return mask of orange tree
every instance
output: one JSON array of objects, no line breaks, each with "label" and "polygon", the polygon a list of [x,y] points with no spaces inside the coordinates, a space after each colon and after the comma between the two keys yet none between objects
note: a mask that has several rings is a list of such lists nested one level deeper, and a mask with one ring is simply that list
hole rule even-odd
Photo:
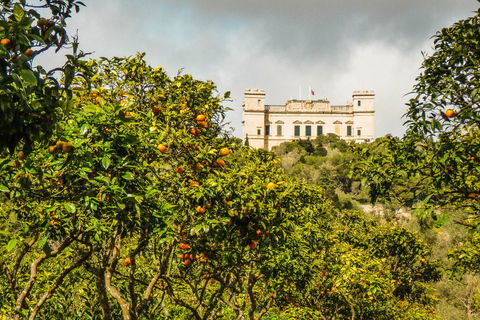
[{"label": "orange tree", "polygon": [[[70,85],[74,77],[75,71],[76,57],[72,54],[64,66],[48,71],[44,70],[41,66],[33,67],[34,57],[52,48],[58,50],[68,44],[69,40],[65,29],[66,21],[74,10],[78,12],[83,3],[75,0],[59,1],[48,1],[31,4],[24,1],[2,1],[0,9],[0,128],[0,147],[2,151],[7,147],[12,155],[18,144],[22,141],[23,152],[27,154],[31,151],[34,141],[39,140],[46,141],[52,132],[54,125],[61,113],[68,111],[68,102],[71,97]],[[65,80],[61,85],[55,77],[58,70]]]},{"label": "orange tree", "polygon": [[[391,197],[395,186],[406,180],[417,182],[410,185],[410,198],[418,201],[415,212],[422,218],[429,216],[436,220],[438,211],[442,208],[444,213],[448,211],[448,207],[461,208],[465,216],[455,218],[456,222],[465,226],[472,232],[477,232],[480,226],[479,205],[477,198],[480,194],[479,167],[480,146],[479,141],[480,108],[479,104],[480,60],[477,41],[480,35],[480,9],[473,17],[459,21],[450,27],[442,29],[434,37],[434,53],[425,58],[413,92],[415,96],[410,100],[407,115],[408,130],[402,139],[388,138],[384,144],[389,152],[381,157],[372,155],[356,169],[359,174],[363,175],[366,183],[370,188],[372,199],[379,197]],[[478,250],[471,246],[467,245],[454,255],[468,270],[478,270],[478,265],[474,264]]]},{"label": "orange tree", "polygon": [[[261,258],[255,253],[272,242],[273,248],[284,240],[295,225],[281,226],[300,207],[305,196],[290,192],[298,186],[284,181],[279,168],[274,165],[273,156],[247,152],[250,166],[230,166],[225,157],[237,147],[222,129],[225,109],[219,102],[229,96],[216,97],[213,83],[194,80],[190,75],[179,75],[171,80],[160,67],[152,69],[143,61],[143,54],[135,57],[92,60],[84,65],[93,76],[88,83],[75,80],[75,103],[69,116],[59,124],[50,143],[42,146],[29,155],[2,157],[0,188],[2,192],[2,256],[2,313],[12,318],[28,317],[32,319],[41,314],[77,317],[86,313],[109,319],[122,315],[126,319],[135,319],[161,308],[167,315],[170,311],[157,296],[168,296],[168,303],[177,305],[198,319],[217,318],[218,305],[227,289],[226,282],[231,273],[238,280],[245,270],[239,267]],[[221,285],[198,291],[192,287],[192,276],[202,281],[205,274],[210,281],[217,279]],[[326,199],[315,195],[312,199],[320,214]],[[194,298],[186,300],[182,292],[194,290]],[[95,283],[94,300],[88,298],[93,289],[89,282]],[[90,84],[93,91],[84,90]]]},{"label": "orange tree", "polygon": [[[112,318],[112,303],[120,308],[125,318],[135,318],[144,311],[160,276],[165,273],[183,223],[188,220],[197,205],[194,201],[200,185],[208,174],[214,163],[235,146],[229,146],[229,139],[221,139],[224,108],[220,104],[221,98],[213,96],[215,87],[212,83],[193,80],[189,75],[179,76],[171,81],[160,68],[150,69],[139,55],[134,58],[91,61],[84,66],[94,75],[90,82],[95,91],[82,90],[89,84],[80,82],[74,83],[78,93],[71,115],[59,125],[50,143],[40,147],[30,155],[19,155],[16,159],[5,154],[1,162],[2,220],[2,254],[0,263],[5,284],[2,288],[3,312],[13,319],[28,315],[32,320],[42,309],[49,310],[57,305],[49,299],[66,282],[79,283],[67,278],[82,265],[97,285],[98,300],[105,318]],[[137,282],[135,276],[137,255],[144,254],[147,248],[152,251],[156,264],[151,265],[149,283]],[[126,277],[118,280],[120,286],[125,281],[128,295],[113,284],[112,276],[121,270]],[[195,120],[198,115],[207,116],[202,122]],[[188,198],[182,195],[181,190],[188,191]]]}]

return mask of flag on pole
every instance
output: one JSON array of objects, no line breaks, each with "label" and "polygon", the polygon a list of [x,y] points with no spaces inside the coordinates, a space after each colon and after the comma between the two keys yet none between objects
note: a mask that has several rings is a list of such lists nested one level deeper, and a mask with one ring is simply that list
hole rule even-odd
[{"label": "flag on pole", "polygon": [[315,94],[313,90],[310,88],[311,94],[312,95],[314,95]]}]

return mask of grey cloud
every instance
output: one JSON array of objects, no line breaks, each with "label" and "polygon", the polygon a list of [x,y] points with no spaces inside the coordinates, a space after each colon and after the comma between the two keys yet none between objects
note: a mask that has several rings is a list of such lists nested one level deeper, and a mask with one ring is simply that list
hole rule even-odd
[{"label": "grey cloud", "polygon": [[235,109],[229,117],[236,128],[236,135],[241,136],[241,105],[245,87],[258,87],[266,89],[268,103],[282,103],[290,97],[298,97],[299,85],[305,90],[311,84],[319,96],[327,95],[334,104],[344,103],[355,89],[372,89],[377,91],[377,137],[388,133],[401,134],[406,99],[403,95],[410,91],[421,62],[420,51],[429,49],[429,38],[438,30],[473,14],[480,4],[474,0],[405,0],[401,1],[387,0],[187,0],[142,1],[120,0],[87,1],[87,6],[69,20],[70,33],[79,30],[81,48],[86,51],[95,51],[94,57],[131,55],[138,51],[147,53],[146,58],[153,65],[163,65],[171,75],[183,67],[196,78],[214,80],[221,92],[229,90],[237,100],[228,105]]}]

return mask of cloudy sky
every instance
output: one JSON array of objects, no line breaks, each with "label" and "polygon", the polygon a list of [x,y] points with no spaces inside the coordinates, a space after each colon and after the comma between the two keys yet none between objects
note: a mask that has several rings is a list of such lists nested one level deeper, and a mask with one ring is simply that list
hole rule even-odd
[{"label": "cloudy sky", "polygon": [[[400,137],[404,132],[402,115],[407,111],[405,105],[422,61],[422,51],[431,52],[431,36],[458,20],[472,16],[480,4],[473,0],[241,0],[82,0],[87,5],[67,22],[71,36],[78,32],[81,50],[93,53],[93,58],[133,55],[137,52],[146,52],[146,59],[151,66],[163,66],[170,76],[175,76],[179,68],[199,79],[212,80],[217,84],[220,93],[231,91],[234,101],[225,105],[233,109],[227,119],[235,130],[234,135],[240,137],[241,131],[243,93],[246,88],[266,89],[266,104],[284,104],[288,98],[299,98],[301,88],[302,99],[308,98],[308,86],[312,87],[316,98],[327,97],[332,104],[346,104],[354,90],[374,90],[376,94],[376,111],[375,136],[379,137],[389,133]],[[63,61],[59,52],[54,60]]]}]

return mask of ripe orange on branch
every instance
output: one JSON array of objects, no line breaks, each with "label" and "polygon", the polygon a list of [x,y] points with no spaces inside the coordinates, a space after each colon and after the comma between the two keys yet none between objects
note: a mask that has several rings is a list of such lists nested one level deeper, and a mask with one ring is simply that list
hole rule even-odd
[{"label": "ripe orange on branch", "polygon": [[192,128],[191,130],[191,134],[195,135],[195,136],[199,134],[200,134],[200,130],[197,128]]},{"label": "ripe orange on branch", "polygon": [[225,165],[225,161],[221,159],[217,159],[214,164],[216,168],[217,167],[224,167]]},{"label": "ripe orange on branch", "polygon": [[225,147],[226,148],[221,148],[220,151],[220,155],[223,156],[227,156],[229,153],[229,149]]},{"label": "ripe orange on branch", "polygon": [[25,57],[26,55],[29,59],[30,58],[34,56],[34,53],[30,48],[25,51]]},{"label": "ripe orange on branch", "polygon": [[184,170],[183,166],[180,166],[175,169],[175,170],[177,173],[181,173],[185,171]]},{"label": "ripe orange on branch", "polygon": [[0,42],[2,44],[6,47],[9,47],[11,42],[10,40],[5,38],[6,39],[2,39]]},{"label": "ripe orange on branch", "polygon": [[276,184],[272,182],[269,182],[266,187],[268,189],[276,189]]},{"label": "ripe orange on branch", "polygon": [[204,211],[206,211],[204,207],[201,206],[197,206],[196,210],[198,213],[202,213],[202,214],[206,212]]},{"label": "ripe orange on branch", "polygon": [[204,121],[199,121],[198,124],[199,126],[204,128],[207,129],[208,127],[208,123]]},{"label": "ripe orange on branch", "polygon": [[446,110],[445,115],[450,118],[454,117],[456,114],[457,113],[453,110],[451,109],[447,109],[449,110]]},{"label": "ripe orange on branch", "polygon": [[201,114],[199,115],[197,115],[196,120],[200,122],[200,121],[204,121],[206,119],[205,115]]},{"label": "ripe orange on branch", "polygon": [[158,150],[163,153],[165,152],[167,148],[166,146],[162,144],[159,144],[156,146],[157,150]]},{"label": "ripe orange on branch", "polygon": [[186,243],[180,243],[179,246],[182,250],[186,250],[190,248],[190,246]]},{"label": "ripe orange on branch", "polygon": [[131,260],[128,256],[126,259],[125,257],[124,264],[125,266],[129,266],[131,264]]}]

